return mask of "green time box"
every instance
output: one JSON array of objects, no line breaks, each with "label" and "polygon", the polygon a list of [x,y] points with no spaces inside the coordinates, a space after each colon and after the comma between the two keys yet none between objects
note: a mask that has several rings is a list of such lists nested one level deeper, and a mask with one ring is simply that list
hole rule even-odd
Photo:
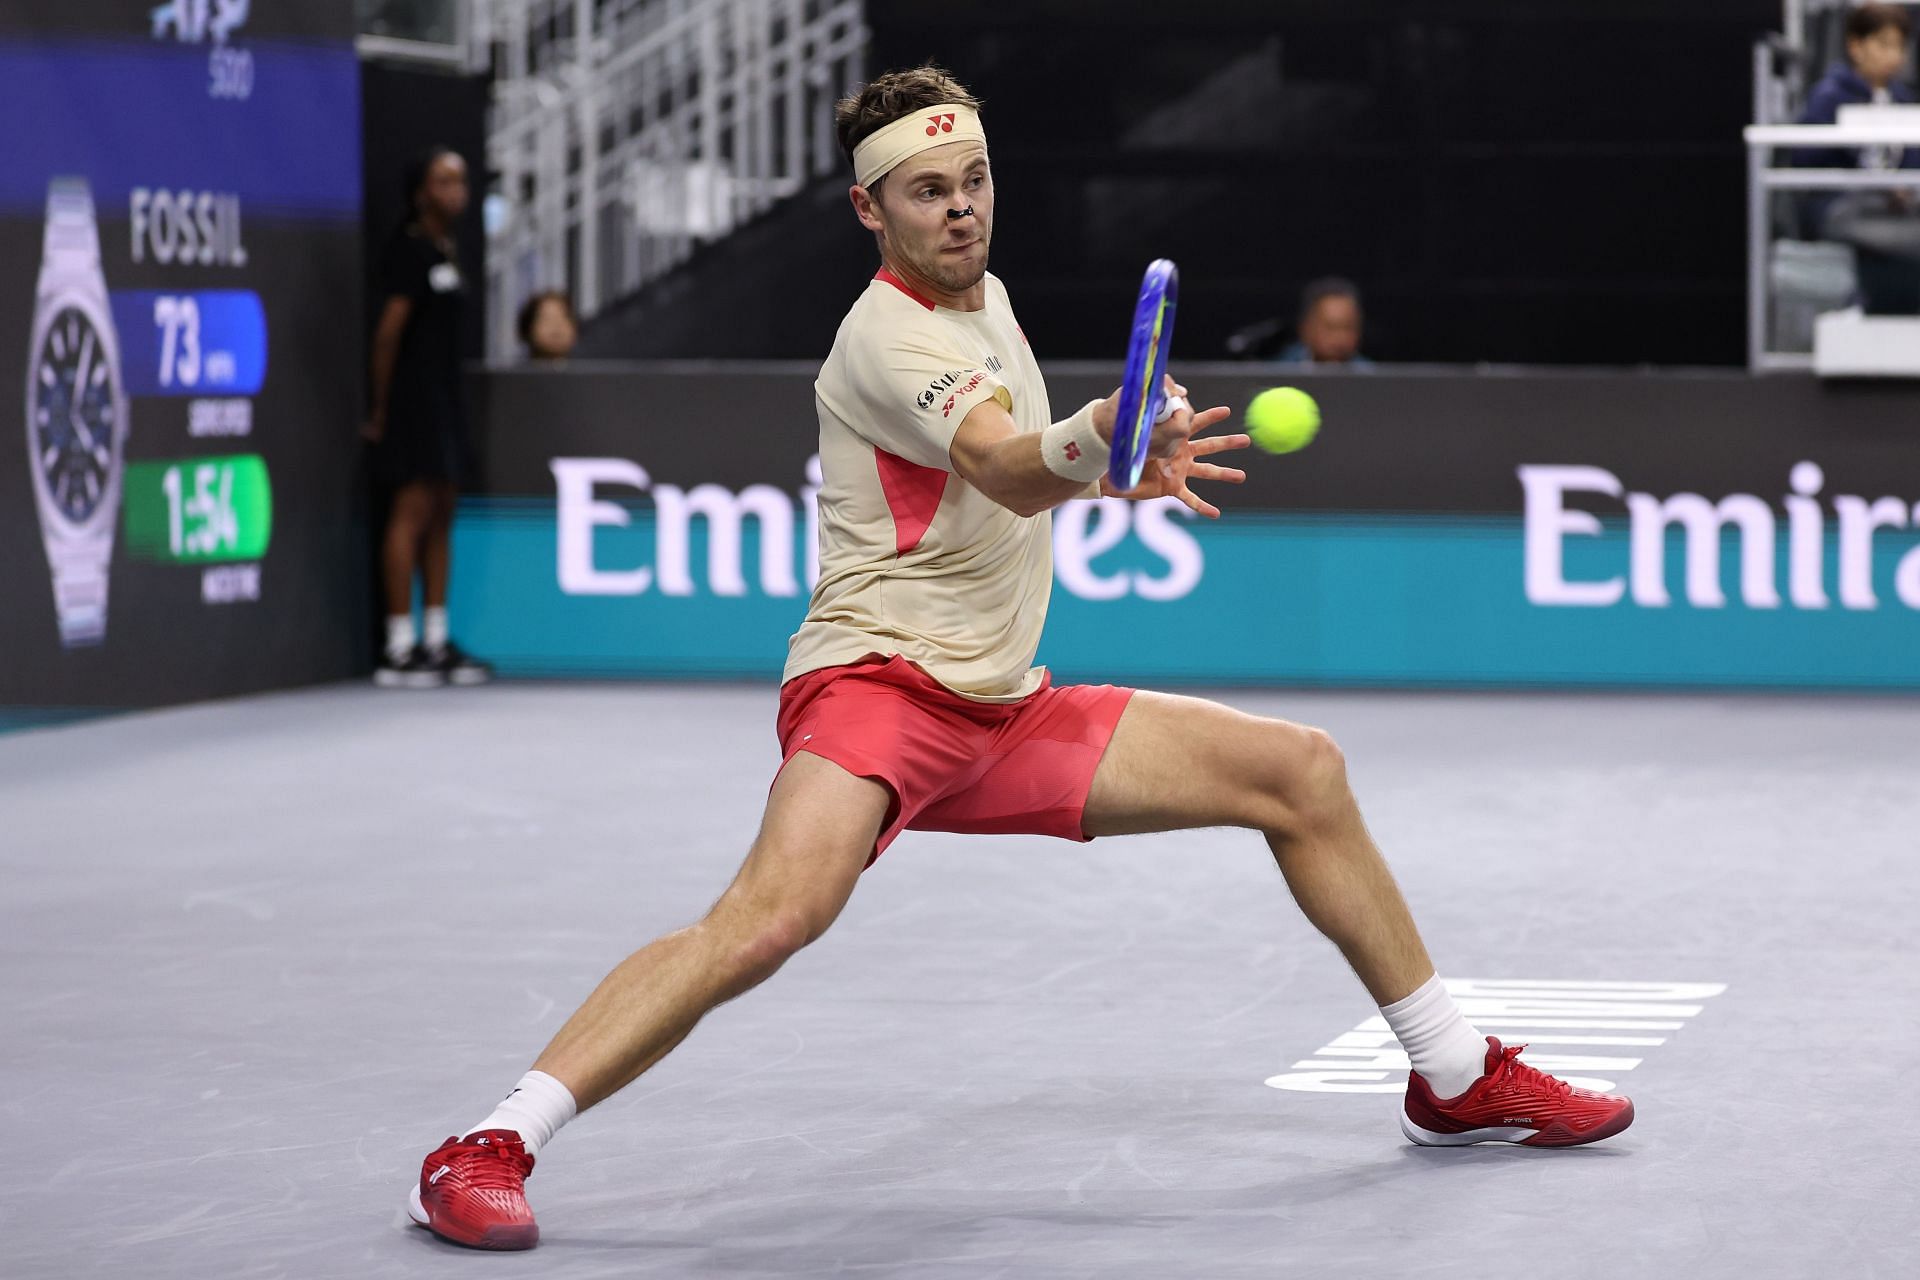
[{"label": "green time box", "polygon": [[129,463],[123,480],[124,535],[131,553],[144,558],[175,563],[208,563],[259,560],[265,555],[272,532],[272,494],[266,462],[260,455],[246,454]]}]

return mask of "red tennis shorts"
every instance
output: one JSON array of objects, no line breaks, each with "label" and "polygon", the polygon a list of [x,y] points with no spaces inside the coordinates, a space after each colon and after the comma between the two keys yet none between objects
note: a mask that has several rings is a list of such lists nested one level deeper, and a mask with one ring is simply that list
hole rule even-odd
[{"label": "red tennis shorts", "polygon": [[1052,687],[1050,674],[1037,691],[1015,704],[984,704],[954,694],[903,657],[895,655],[809,672],[783,685],[777,727],[784,763],[803,750],[830,760],[854,774],[883,781],[895,798],[872,855],[877,858],[903,829],[978,834],[1035,834],[1085,841],[1081,819],[1094,774],[1133,690],[1109,685]]}]

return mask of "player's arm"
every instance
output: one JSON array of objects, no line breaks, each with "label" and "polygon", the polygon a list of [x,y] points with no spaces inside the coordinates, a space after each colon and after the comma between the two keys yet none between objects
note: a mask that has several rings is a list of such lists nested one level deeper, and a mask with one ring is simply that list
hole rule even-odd
[{"label": "player's arm", "polygon": [[1089,402],[1078,414],[1041,432],[1022,432],[1000,400],[990,397],[976,403],[955,433],[948,452],[955,472],[995,502],[1022,516],[1032,516],[1074,498],[1092,495],[1092,487],[1104,471],[1117,407],[1118,391],[1104,401]]},{"label": "player's arm", "polygon": [[1025,517],[1078,497],[1117,496],[1140,500],[1174,496],[1197,514],[1218,519],[1219,509],[1192,492],[1187,483],[1192,478],[1241,483],[1245,472],[1200,460],[1211,455],[1248,446],[1245,434],[1197,439],[1193,436],[1224,421],[1231,413],[1223,406],[1195,413],[1184,401],[1185,389],[1168,383],[1169,394],[1177,397],[1173,412],[1154,425],[1147,468],[1138,487],[1122,494],[1105,478],[1119,393],[1085,406],[1079,413],[1040,432],[1019,432],[1006,408],[995,399],[982,400],[966,415],[948,450],[955,472],[993,500]]}]

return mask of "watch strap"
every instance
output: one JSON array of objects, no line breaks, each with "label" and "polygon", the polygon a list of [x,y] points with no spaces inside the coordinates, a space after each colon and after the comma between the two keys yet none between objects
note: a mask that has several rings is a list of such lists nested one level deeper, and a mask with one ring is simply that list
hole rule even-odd
[{"label": "watch strap", "polygon": [[102,539],[94,543],[49,541],[47,548],[59,628],[63,644],[69,646],[99,642],[105,635],[108,585],[108,563],[111,553],[111,542]]},{"label": "watch strap", "polygon": [[43,245],[43,270],[49,267],[63,270],[98,269],[100,253],[94,205],[87,182],[82,178],[63,177],[54,179],[49,185],[46,222]]}]

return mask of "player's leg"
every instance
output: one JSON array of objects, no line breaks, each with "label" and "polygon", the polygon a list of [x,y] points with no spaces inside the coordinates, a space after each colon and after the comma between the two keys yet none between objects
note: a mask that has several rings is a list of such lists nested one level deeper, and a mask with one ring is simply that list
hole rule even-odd
[{"label": "player's leg", "polygon": [[804,751],[793,757],[776,779],[759,835],[737,877],[700,922],[655,941],[618,965],[552,1040],[534,1067],[564,1082],[582,1111],[622,1088],[665,1055],[712,1008],[743,993],[768,978],[797,951],[819,937],[839,915],[870,855],[892,799],[885,786]]},{"label": "player's leg", "polygon": [[1082,822],[1087,835],[1100,836],[1230,825],[1262,831],[1304,915],[1340,949],[1376,1002],[1385,1004],[1406,996],[1430,977],[1434,968],[1396,882],[1366,827],[1348,783],[1342,753],[1325,731],[1254,716],[1205,700],[1141,691],[1130,700],[1094,776]]},{"label": "player's leg", "polygon": [[535,1245],[539,1234],[522,1189],[540,1146],[572,1116],[606,1098],[665,1056],[709,1010],[763,982],[799,949],[821,935],[837,917],[875,846],[893,797],[886,787],[808,752],[792,757],[775,781],[760,832],[734,881],[700,921],[637,950],[611,972],[560,1030],[527,1075],[490,1116],[428,1156],[408,1206],[414,1221],[455,1242],[481,1248],[520,1249]]},{"label": "player's leg", "polygon": [[1414,1068],[1401,1127],[1416,1142],[1452,1145],[1493,1139],[1539,1145],[1577,1145],[1617,1133],[1633,1119],[1630,1101],[1574,1091],[1527,1066],[1472,1027],[1439,980],[1404,898],[1360,815],[1339,748],[1322,730],[1246,714],[1205,700],[1142,692],[1134,696],[1118,722],[1090,787],[1081,825],[1090,837],[1232,824],[1261,831],[1303,912],[1343,953],[1405,1048]]}]

